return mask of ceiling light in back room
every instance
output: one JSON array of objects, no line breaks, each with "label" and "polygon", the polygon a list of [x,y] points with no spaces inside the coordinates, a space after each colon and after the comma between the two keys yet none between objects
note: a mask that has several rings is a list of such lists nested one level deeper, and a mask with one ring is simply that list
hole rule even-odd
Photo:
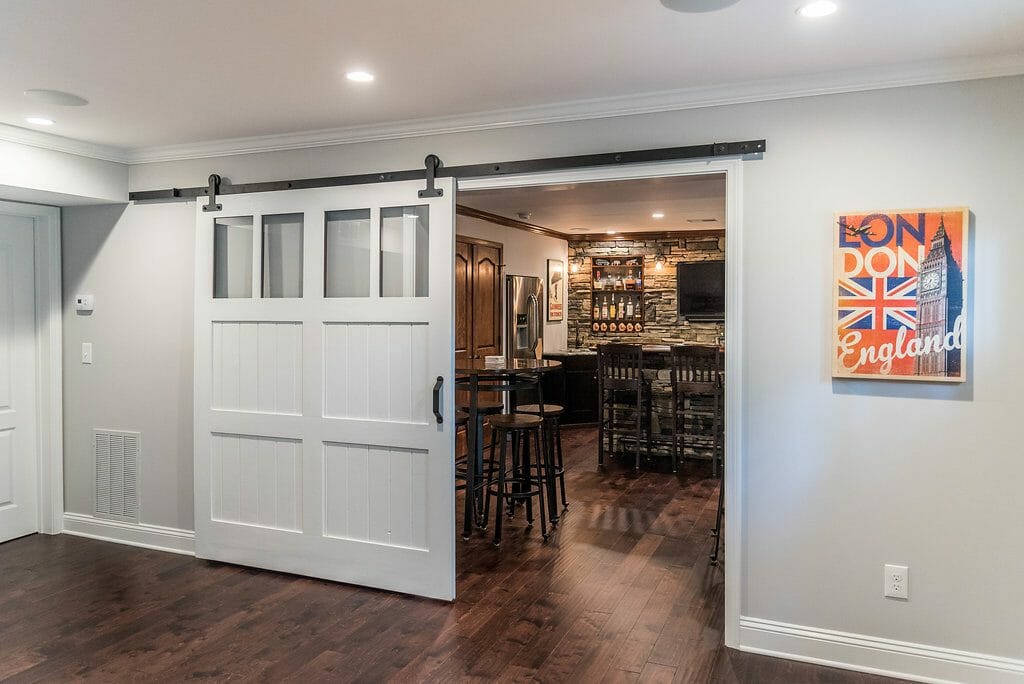
[{"label": "ceiling light in back room", "polygon": [[24,95],[34,101],[44,104],[55,106],[64,106],[73,107],[84,106],[88,104],[88,100],[72,93],[57,90],[45,89],[30,89],[24,91]]},{"label": "ceiling light in back room", "polygon": [[808,18],[821,18],[835,13],[838,9],[838,5],[831,0],[815,0],[814,2],[810,2],[800,6],[797,11],[800,16]]},{"label": "ceiling light in back room", "polygon": [[609,235],[613,235],[617,234],[617,231],[615,230],[610,229],[605,232]]},{"label": "ceiling light in back room", "polygon": [[664,218],[665,214],[664,213],[659,211],[656,211],[651,214],[652,219],[660,219]]},{"label": "ceiling light in back room", "polygon": [[366,83],[374,81],[375,79],[374,75],[364,70],[354,70],[346,72],[346,78],[352,82]]},{"label": "ceiling light in back room", "polygon": [[30,124],[40,126],[52,126],[55,122],[51,119],[45,117],[32,115],[25,117],[25,121]]},{"label": "ceiling light in back room", "polygon": [[703,13],[717,11],[735,4],[740,0],[661,0],[662,5],[671,10],[686,13]]}]

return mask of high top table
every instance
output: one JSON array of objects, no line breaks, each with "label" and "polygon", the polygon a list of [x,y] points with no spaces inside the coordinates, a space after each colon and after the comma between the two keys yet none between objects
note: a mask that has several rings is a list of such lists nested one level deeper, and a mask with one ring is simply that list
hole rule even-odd
[{"label": "high top table", "polygon": [[[474,516],[476,474],[483,464],[483,440],[477,429],[478,421],[478,398],[481,380],[503,380],[512,381],[525,375],[539,375],[559,369],[563,365],[558,360],[528,359],[507,359],[504,366],[487,365],[484,359],[470,359],[456,360],[456,387],[469,392],[469,417],[467,427],[467,448],[474,457],[467,459],[467,476],[466,499],[463,539],[469,540],[471,533]],[[538,403],[543,405],[543,396],[542,383],[538,381]],[[514,392],[510,397],[510,410],[515,410]],[[550,482],[548,491],[553,491],[554,482]],[[486,392],[490,391],[485,383],[482,391]]]}]

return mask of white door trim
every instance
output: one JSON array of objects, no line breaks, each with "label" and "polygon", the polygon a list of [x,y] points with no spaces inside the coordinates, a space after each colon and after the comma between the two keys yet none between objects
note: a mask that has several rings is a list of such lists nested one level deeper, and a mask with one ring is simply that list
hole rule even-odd
[{"label": "white door trim", "polygon": [[35,319],[37,347],[37,447],[39,490],[39,531],[48,534],[57,534],[63,531],[64,498],[63,492],[62,361],[62,318],[60,209],[55,207],[0,201],[0,213],[33,219],[34,226]]},{"label": "white door trim", "polygon": [[726,407],[725,492],[726,519],[732,523],[726,526],[725,541],[725,646],[739,648],[741,606],[743,601],[743,476],[744,446],[742,442],[743,408],[743,338],[742,261],[743,227],[742,204],[742,158],[736,157],[723,159],[600,167],[545,173],[462,179],[458,181],[458,190],[492,189],[570,183],[591,182],[716,173],[724,173],[727,179],[726,202],[726,306],[727,310],[726,359]]}]

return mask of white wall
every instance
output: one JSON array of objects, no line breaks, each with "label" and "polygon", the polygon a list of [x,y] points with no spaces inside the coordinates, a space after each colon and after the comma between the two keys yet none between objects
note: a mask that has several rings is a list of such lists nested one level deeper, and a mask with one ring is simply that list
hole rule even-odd
[{"label": "white wall", "polygon": [[[1017,347],[1024,334],[1024,318],[1016,314],[1022,289],[1017,275],[1024,242],[1018,199],[1024,174],[1024,77],[849,94],[309,150],[137,166],[130,169],[133,189],[203,185],[209,172],[221,172],[237,182],[408,168],[435,151],[448,165],[766,137],[769,145],[763,160],[745,163],[743,265],[745,309],[745,520],[746,529],[743,614],[769,620],[1024,659],[1024,581],[1024,525],[1020,525],[1024,463],[1018,425],[1024,410],[1024,359]],[[973,254],[971,381],[961,387],[830,380],[830,238],[833,211],[969,204],[976,218]],[[178,474],[147,504],[165,515],[180,507],[190,460],[188,420],[190,316],[182,309],[191,287],[191,211],[174,204],[129,209],[104,244],[109,225],[89,209],[65,216],[67,268],[90,261],[98,308],[115,305],[123,339],[107,339],[95,352],[118,360],[69,379],[66,398],[69,462],[81,457],[70,430],[109,418],[115,426],[177,431],[160,449],[161,467]],[[903,562],[911,565],[910,602],[882,599],[882,563]],[[137,329],[132,313],[161,304],[145,296],[172,293],[172,309],[139,314],[155,329]],[[171,361],[140,350],[166,334],[170,354]],[[93,403],[113,386],[120,391],[101,416]],[[69,354],[83,337],[68,326]],[[79,246],[72,236],[84,227],[93,236]],[[69,463],[69,480],[83,476],[82,467]],[[155,254],[141,269],[139,257]],[[84,485],[69,481],[70,492]]]},{"label": "white wall", "polygon": [[[181,529],[193,529],[192,431],[194,203],[151,204],[64,208],[62,231],[63,276],[65,507],[68,512],[91,514],[93,509],[93,459],[90,440],[93,428],[140,431],[143,439],[140,460],[140,522]],[[95,294],[95,311],[89,315],[77,314],[72,303],[76,293]],[[93,365],[80,364],[80,343],[93,342]]]},{"label": "white wall", "polygon": [[[567,242],[561,239],[530,233],[517,229],[499,225],[480,219],[464,216],[457,216],[457,234],[503,243],[503,260],[505,264],[505,275],[526,275],[539,277],[545,284],[545,299],[547,296],[546,272],[548,259],[560,259],[567,268]],[[546,299],[544,304],[544,351],[565,350],[567,337],[567,321],[547,323]]]},{"label": "white wall", "polygon": [[62,206],[127,201],[128,183],[128,166],[119,163],[99,160],[8,141],[0,140],[0,199]]}]

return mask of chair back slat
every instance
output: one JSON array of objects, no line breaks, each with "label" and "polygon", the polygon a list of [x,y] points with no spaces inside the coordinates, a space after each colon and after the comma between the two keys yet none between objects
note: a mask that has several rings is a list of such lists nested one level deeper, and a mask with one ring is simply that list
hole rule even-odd
[{"label": "chair back slat", "polygon": [[718,385],[720,381],[721,365],[721,357],[720,350],[716,347],[693,345],[676,345],[671,348],[671,377],[673,384],[685,383],[689,385]]},{"label": "chair back slat", "polygon": [[598,345],[598,367],[600,380],[605,381],[607,385],[613,384],[623,386],[641,382],[643,377],[643,353],[641,345],[624,343],[608,343]]}]

